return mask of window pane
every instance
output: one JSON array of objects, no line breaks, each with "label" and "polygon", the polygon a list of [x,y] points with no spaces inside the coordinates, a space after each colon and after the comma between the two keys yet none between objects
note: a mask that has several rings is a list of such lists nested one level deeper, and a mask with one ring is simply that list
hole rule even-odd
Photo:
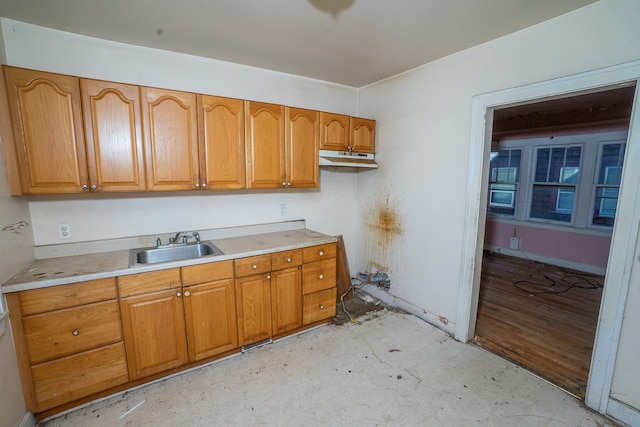
[{"label": "window pane", "polygon": [[605,144],[602,149],[602,158],[601,158],[598,182],[599,184],[614,185],[619,185],[621,178],[625,144]]},{"label": "window pane", "polygon": [[596,196],[595,201],[593,223],[594,225],[609,226],[613,226],[617,205],[619,192],[619,188],[614,188],[598,187],[596,190]]},{"label": "window pane", "polygon": [[531,208],[530,215],[533,218],[545,219],[566,222],[571,222],[573,209],[575,200],[575,187],[554,186],[542,185],[534,185],[533,187]]},{"label": "window pane", "polygon": [[548,147],[544,149],[538,149],[537,152],[536,165],[534,181],[537,182],[548,182],[549,163],[550,155],[551,150]]}]

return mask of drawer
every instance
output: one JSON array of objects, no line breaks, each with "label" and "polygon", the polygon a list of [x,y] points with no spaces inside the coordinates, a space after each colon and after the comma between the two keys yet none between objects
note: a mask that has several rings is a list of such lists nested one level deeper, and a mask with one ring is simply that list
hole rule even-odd
[{"label": "drawer", "polygon": [[271,254],[272,271],[275,271],[291,267],[300,266],[302,263],[302,249],[295,249],[297,250],[285,251],[279,252]]},{"label": "drawer", "polygon": [[129,382],[124,346],[121,341],[114,344],[38,365],[32,367],[31,370],[38,413],[55,407],[125,383]]},{"label": "drawer", "polygon": [[234,269],[233,260],[229,260],[227,261],[215,262],[211,263],[185,267],[181,268],[182,280],[183,286],[205,283],[234,277]]},{"label": "drawer", "polygon": [[336,315],[337,288],[333,288],[310,294],[303,296],[303,321],[304,325],[310,324],[322,320],[328,319]]},{"label": "drawer", "polygon": [[18,292],[21,311],[23,316],[77,306],[117,298],[116,279],[114,278],[103,279],[76,283]]},{"label": "drawer", "polygon": [[180,268],[169,269],[118,277],[117,280],[120,297],[125,297],[181,287],[181,281]]},{"label": "drawer", "polygon": [[237,259],[235,261],[235,273],[236,277],[240,277],[249,276],[255,274],[269,272],[271,271],[271,254],[262,255]]},{"label": "drawer", "polygon": [[112,300],[88,305],[29,316],[23,318],[23,327],[30,363],[35,364],[106,345],[122,340],[122,330],[118,305],[116,300]]},{"label": "drawer", "polygon": [[324,259],[336,257],[336,243],[329,243],[331,244],[320,245],[309,247],[303,249],[303,262],[307,263]]},{"label": "drawer", "polygon": [[333,258],[302,265],[303,283],[303,294],[307,294],[334,287],[336,286],[336,261],[335,258]]}]

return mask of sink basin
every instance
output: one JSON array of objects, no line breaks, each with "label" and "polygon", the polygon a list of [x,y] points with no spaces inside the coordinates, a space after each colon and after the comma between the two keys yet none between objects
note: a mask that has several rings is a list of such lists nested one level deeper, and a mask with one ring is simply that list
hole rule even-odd
[{"label": "sink basin", "polygon": [[210,242],[195,243],[191,244],[163,245],[155,247],[134,249],[130,250],[130,266],[134,266],[144,264],[151,264],[174,261],[198,258],[212,256],[223,255],[223,252]]}]

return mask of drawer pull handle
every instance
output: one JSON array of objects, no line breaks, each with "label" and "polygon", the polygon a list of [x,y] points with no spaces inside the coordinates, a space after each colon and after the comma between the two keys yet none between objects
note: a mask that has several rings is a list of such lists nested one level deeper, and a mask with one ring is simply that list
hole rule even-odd
[{"label": "drawer pull handle", "polygon": [[267,279],[270,280],[271,279],[271,275],[267,275]]},{"label": "drawer pull handle", "polygon": [[181,292],[177,292],[176,295],[177,297],[181,297],[182,293],[181,295]]},{"label": "drawer pull handle", "polygon": [[322,274],[320,274],[319,277],[319,279],[324,279],[324,275]]},{"label": "drawer pull handle", "polygon": [[319,253],[319,256],[323,256],[324,254],[323,250],[322,252],[321,250]]},{"label": "drawer pull handle", "polygon": [[324,309],[324,306],[322,305],[320,305],[320,309]]},{"label": "drawer pull handle", "polygon": [[291,258],[287,258],[287,262],[289,263],[293,261],[292,260]]},{"label": "drawer pull handle", "polygon": [[258,267],[257,264],[253,264],[252,268],[255,269],[259,268]]},{"label": "drawer pull handle", "polygon": [[79,330],[73,330],[72,333],[73,336],[78,336],[79,334]]},{"label": "drawer pull handle", "polygon": [[189,297],[190,296],[190,292],[189,291],[185,291],[184,294],[185,297]]}]

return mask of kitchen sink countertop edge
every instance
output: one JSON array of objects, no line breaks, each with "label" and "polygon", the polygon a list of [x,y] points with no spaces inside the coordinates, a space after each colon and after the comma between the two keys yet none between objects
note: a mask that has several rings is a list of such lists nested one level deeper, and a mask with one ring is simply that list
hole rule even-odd
[{"label": "kitchen sink countertop edge", "polygon": [[336,242],[338,238],[310,230],[306,228],[217,239],[211,239],[212,243],[222,251],[222,255],[144,265],[129,266],[129,249],[35,260],[30,266],[7,281],[2,287],[2,293],[7,293],[127,275],[234,259],[319,245]]}]

